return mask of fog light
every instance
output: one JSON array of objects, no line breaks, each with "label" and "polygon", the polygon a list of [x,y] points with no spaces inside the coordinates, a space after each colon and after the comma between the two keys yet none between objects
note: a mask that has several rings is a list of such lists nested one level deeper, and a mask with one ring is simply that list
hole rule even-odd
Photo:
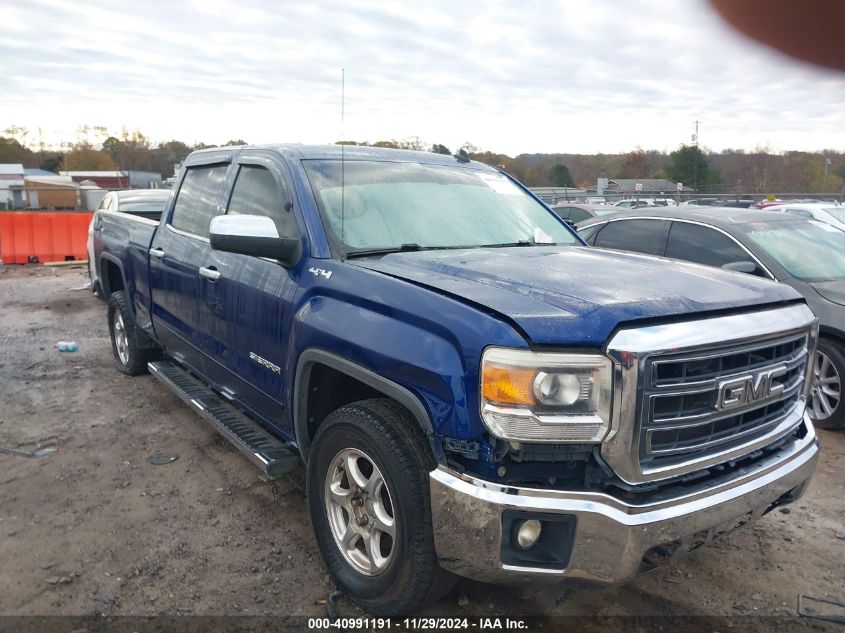
[{"label": "fog light", "polygon": [[530,519],[522,522],[517,530],[517,544],[521,549],[526,550],[534,546],[540,538],[542,531],[542,525],[540,521],[535,519]]}]

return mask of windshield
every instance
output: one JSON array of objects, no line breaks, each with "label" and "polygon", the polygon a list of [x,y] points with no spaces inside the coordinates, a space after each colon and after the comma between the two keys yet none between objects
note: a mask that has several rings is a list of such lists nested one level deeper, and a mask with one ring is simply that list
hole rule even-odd
[{"label": "windshield", "polygon": [[561,244],[581,244],[556,216],[503,175],[495,172],[468,168],[400,162],[346,161],[343,167],[343,188],[341,188],[341,162],[336,160],[304,160],[303,164],[319,204],[325,223],[347,252],[398,249],[411,246],[421,248],[451,248],[502,245]]},{"label": "windshield", "polygon": [[596,216],[602,216],[617,213],[619,212],[618,208],[611,207],[606,209],[594,209],[593,211]]},{"label": "windshield", "polygon": [[120,202],[120,211],[130,213],[153,212],[163,213],[167,200],[153,201]]},{"label": "windshield", "polygon": [[808,221],[799,223],[788,223],[772,225],[754,225],[747,233],[748,237],[773,258],[793,276],[808,282],[817,281],[845,279],[845,232],[832,226],[816,221]]},{"label": "windshield", "polygon": [[841,207],[827,207],[823,209],[832,216],[838,221],[845,222],[845,208]]}]

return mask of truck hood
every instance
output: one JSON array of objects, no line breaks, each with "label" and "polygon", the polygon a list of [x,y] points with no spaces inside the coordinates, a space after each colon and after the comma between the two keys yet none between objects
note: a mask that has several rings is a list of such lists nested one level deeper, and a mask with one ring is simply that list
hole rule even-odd
[{"label": "truck hood", "polygon": [[535,344],[598,346],[605,342],[616,327],[622,323],[650,318],[671,317],[746,308],[800,299],[800,295],[790,287],[740,273],[642,255],[585,247],[528,247],[427,251],[389,254],[378,259],[359,259],[355,264],[438,291],[496,312],[513,322]]},{"label": "truck hood", "polygon": [[841,305],[845,305],[845,281],[841,280],[834,280],[836,281],[812,282],[810,285],[824,298],[834,303]]}]

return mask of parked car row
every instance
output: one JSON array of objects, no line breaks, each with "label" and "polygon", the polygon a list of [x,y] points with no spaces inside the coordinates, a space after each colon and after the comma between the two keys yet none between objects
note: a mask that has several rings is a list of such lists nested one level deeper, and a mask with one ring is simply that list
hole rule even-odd
[{"label": "parked car row", "polygon": [[[808,205],[823,205],[829,207],[837,207],[841,204],[834,200],[808,199],[799,199],[787,201],[780,199],[771,199],[757,200],[746,198],[727,199],[715,197],[708,197],[692,198],[684,201],[679,204],[675,199],[666,197],[648,197],[628,198],[612,202],[608,201],[601,197],[594,197],[586,199],[586,204],[604,206],[619,207],[630,209],[649,207],[684,206],[703,206],[764,209],[783,206]],[[569,205],[570,201],[566,202],[556,202],[551,206]],[[582,199],[571,201],[572,204],[583,204]]]},{"label": "parked car row", "polygon": [[671,209],[645,209],[587,220],[579,224],[578,233],[592,246],[617,250],[631,251],[727,269],[785,283],[799,292],[820,320],[820,336],[813,372],[810,407],[815,424],[823,428],[845,428],[845,406],[841,406],[841,378],[845,372],[845,233],[834,225],[816,220],[814,205],[797,205],[776,212],[707,207],[682,207]]},{"label": "parked car row", "polygon": [[756,201],[752,199],[743,199],[737,198],[732,200],[726,199],[721,199],[712,197],[708,198],[701,198],[691,199],[683,202],[680,206],[716,206],[738,208],[750,208]]},{"label": "parked car row", "polygon": [[561,203],[551,206],[552,211],[560,218],[566,221],[568,224],[573,225],[591,218],[617,213],[619,209],[613,206],[598,204]]},{"label": "parked car row", "polygon": [[654,207],[658,207],[677,206],[677,202],[671,198],[661,197],[659,198],[636,198],[624,199],[614,202],[612,206],[627,208]]}]

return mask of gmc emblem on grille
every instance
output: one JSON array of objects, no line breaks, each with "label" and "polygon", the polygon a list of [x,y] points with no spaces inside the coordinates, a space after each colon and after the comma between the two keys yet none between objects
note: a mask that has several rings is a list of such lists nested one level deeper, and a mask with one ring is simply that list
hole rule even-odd
[{"label": "gmc emblem on grille", "polygon": [[725,410],[747,405],[773,398],[782,394],[785,388],[782,383],[773,381],[777,378],[783,376],[787,373],[787,366],[783,365],[752,373],[738,378],[719,382],[717,399],[715,407],[718,410]]}]

